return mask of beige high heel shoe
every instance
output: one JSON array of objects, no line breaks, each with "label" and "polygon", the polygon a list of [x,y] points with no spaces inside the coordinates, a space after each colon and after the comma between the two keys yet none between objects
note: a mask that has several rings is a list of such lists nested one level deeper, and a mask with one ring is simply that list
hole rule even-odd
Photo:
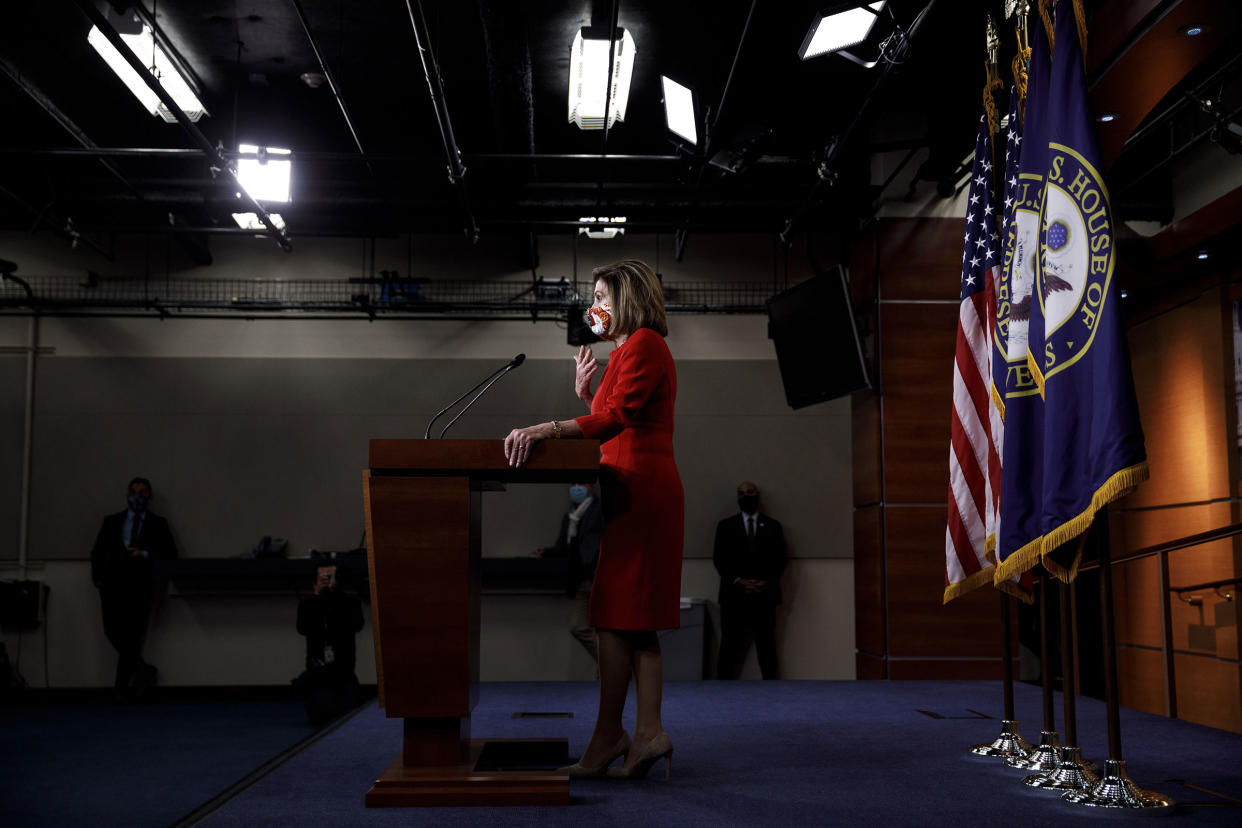
[{"label": "beige high heel shoe", "polygon": [[628,734],[623,730],[621,736],[610,752],[610,756],[602,765],[593,768],[582,765],[580,761],[558,769],[559,773],[567,773],[570,779],[603,778],[609,769],[609,765],[617,759],[628,754],[631,744],[631,740]]},{"label": "beige high heel shoe", "polygon": [[664,758],[666,763],[666,781],[671,775],[671,762],[673,751],[673,745],[670,738],[666,732],[661,732],[658,736],[647,742],[642,748],[640,756],[634,764],[627,767],[608,768],[606,772],[609,778],[624,779],[644,778],[659,758]]}]

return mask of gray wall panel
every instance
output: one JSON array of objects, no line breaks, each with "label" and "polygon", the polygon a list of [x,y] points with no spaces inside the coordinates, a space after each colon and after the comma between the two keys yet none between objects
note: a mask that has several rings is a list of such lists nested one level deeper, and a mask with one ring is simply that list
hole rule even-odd
[{"label": "gray wall panel", "polygon": [[0,356],[0,528],[0,559],[16,559],[18,552],[21,500],[21,487],[26,369],[25,356]]},{"label": "gray wall panel", "polygon": [[[429,415],[504,362],[475,360],[247,359],[116,359],[47,357],[39,362],[31,558],[86,558],[102,515],[124,508],[124,483],[136,473],[151,477],[156,491],[155,511],[169,517],[185,556],[241,555],[264,533],[289,537],[292,553],[353,547],[363,528],[360,478],[370,437],[420,437]],[[844,401],[793,413],[785,405],[774,361],[723,362],[686,360],[680,363],[675,451],[687,490],[687,556],[709,556],[715,521],[735,510],[732,487],[744,476],[755,480],[764,492],[766,506],[786,524],[793,554],[808,557],[849,557],[849,407]],[[510,428],[586,412],[572,393],[573,362],[566,360],[530,360],[498,384],[449,434],[464,438],[501,438]],[[565,500],[561,487],[518,486],[485,497],[485,555],[522,555],[553,540]],[[0,499],[3,510],[19,499]]]}]

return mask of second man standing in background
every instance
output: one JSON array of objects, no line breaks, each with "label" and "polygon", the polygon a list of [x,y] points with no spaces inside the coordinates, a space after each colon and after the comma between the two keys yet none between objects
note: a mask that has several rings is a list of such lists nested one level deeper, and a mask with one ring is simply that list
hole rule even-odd
[{"label": "second man standing in background", "polygon": [[722,632],[717,674],[720,679],[735,679],[739,675],[752,640],[755,645],[763,679],[778,679],[778,665],[775,638],[776,607],[781,603],[780,579],[786,563],[786,553],[782,527],[777,520],[759,513],[759,490],[753,482],[744,481],[737,486],[737,497],[740,513],[719,522],[715,537],[713,560],[721,579],[719,598]]}]

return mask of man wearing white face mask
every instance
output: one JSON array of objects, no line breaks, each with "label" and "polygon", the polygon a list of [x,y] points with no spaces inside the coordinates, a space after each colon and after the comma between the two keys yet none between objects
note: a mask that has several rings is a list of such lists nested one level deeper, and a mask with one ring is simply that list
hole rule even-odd
[{"label": "man wearing white face mask", "polygon": [[571,634],[584,648],[598,665],[597,635],[588,620],[590,596],[604,528],[603,512],[593,483],[575,483],[569,489],[571,506],[562,519],[557,541],[554,546],[538,550],[537,554],[543,557],[566,557],[568,574],[566,593],[574,602],[569,626]]}]

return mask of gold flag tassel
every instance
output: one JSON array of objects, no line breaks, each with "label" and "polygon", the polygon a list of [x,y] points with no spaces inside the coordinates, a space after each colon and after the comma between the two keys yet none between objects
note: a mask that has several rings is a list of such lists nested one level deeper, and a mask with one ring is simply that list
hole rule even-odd
[{"label": "gold flag tassel", "polygon": [[1027,92],[1028,68],[1031,52],[1031,48],[1029,44],[1028,21],[1030,6],[1028,0],[1021,0],[1017,2],[1009,1],[1007,16],[1016,16],[1015,29],[1018,49],[1011,63],[1011,68],[1019,100],[1018,110],[1020,117],[1024,117],[1024,108]]},{"label": "gold flag tassel", "polygon": [[994,91],[1003,87],[998,67],[999,38],[992,16],[988,13],[986,21],[986,41],[988,58],[985,64],[986,81],[982,95],[988,123],[989,135],[995,135],[998,128],[994,98]]},{"label": "gold flag tassel", "polygon": [[1054,22],[1055,4],[1056,0],[1038,0],[1038,9],[1048,41],[1050,53],[1055,49],[1055,27]]}]

